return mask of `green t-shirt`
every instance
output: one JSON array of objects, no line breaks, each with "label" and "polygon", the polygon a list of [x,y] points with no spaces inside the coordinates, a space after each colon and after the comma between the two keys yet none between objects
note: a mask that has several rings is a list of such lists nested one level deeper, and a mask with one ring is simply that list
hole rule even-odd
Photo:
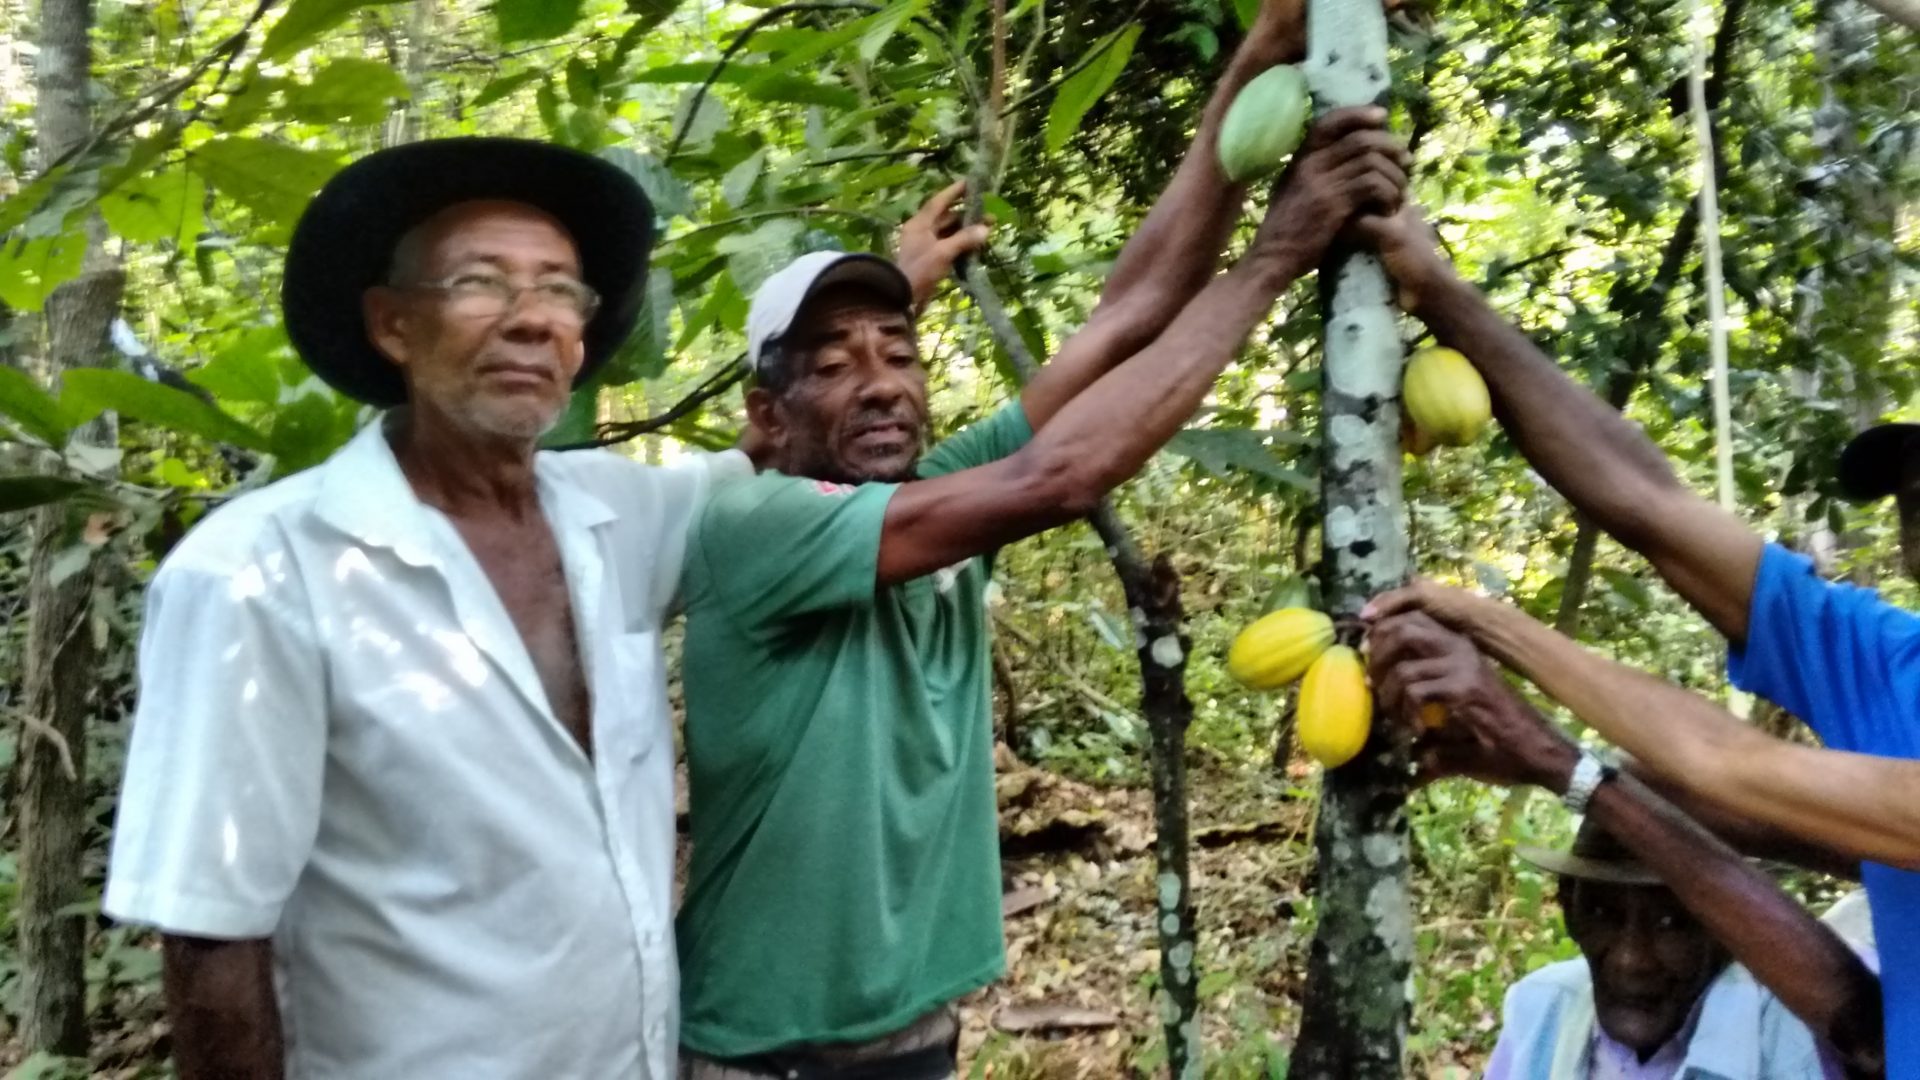
[{"label": "green t-shirt", "polygon": [[[900,1029],[927,1011],[996,979],[1004,969],[992,748],[986,557],[885,589],[876,589],[877,557],[891,484],[838,485],[771,472],[717,488],[693,532],[682,582],[687,614],[684,665],[693,852],[677,933],[682,972],[682,1043],[705,1056],[740,1057],[791,1045],[867,1040]],[[939,445],[920,464],[922,478],[974,467],[1010,455],[1031,437],[1017,402]]]}]

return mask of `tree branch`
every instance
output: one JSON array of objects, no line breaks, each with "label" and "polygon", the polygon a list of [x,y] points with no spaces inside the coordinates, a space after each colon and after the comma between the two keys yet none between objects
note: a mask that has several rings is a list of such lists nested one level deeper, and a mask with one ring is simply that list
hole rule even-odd
[{"label": "tree branch", "polygon": [[739,33],[716,61],[713,69],[695,92],[684,120],[677,127],[662,160],[670,160],[679,152],[708,94],[725,69],[755,35],[773,23],[795,14],[817,11],[858,11],[869,13],[882,10],[879,6],[857,0],[843,0],[843,2],[805,2],[784,4],[764,12]]},{"label": "tree branch", "polygon": [[719,368],[678,402],[663,412],[640,420],[607,423],[599,426],[594,439],[584,442],[550,448],[561,451],[602,448],[626,442],[643,435],[655,433],[694,413],[706,403],[720,396],[743,381],[747,373],[742,356]]}]

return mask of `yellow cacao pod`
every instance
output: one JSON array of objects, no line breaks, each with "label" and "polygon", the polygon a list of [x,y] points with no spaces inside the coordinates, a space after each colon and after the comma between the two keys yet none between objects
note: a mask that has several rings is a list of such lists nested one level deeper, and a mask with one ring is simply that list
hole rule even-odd
[{"label": "yellow cacao pod", "polygon": [[1329,615],[1308,608],[1294,607],[1271,612],[1248,626],[1237,637],[1230,648],[1227,663],[1229,673],[1239,682],[1258,690],[1276,690],[1298,679],[1335,641],[1335,628]]},{"label": "yellow cacao pod", "polygon": [[1368,739],[1372,717],[1372,698],[1362,660],[1354,649],[1340,644],[1327,649],[1309,668],[1301,685],[1297,713],[1297,733],[1302,748],[1324,767],[1340,767],[1358,754]]},{"label": "yellow cacao pod", "polygon": [[1218,136],[1218,157],[1227,176],[1236,183],[1255,180],[1276,172],[1303,140],[1311,102],[1304,74],[1295,66],[1283,65],[1272,68],[1253,79],[1238,93],[1224,117]]},{"label": "yellow cacao pod", "polygon": [[1469,361],[1457,351],[1441,347],[1420,350],[1408,362],[1403,381],[1403,397],[1407,412],[1419,429],[1440,445],[1463,446],[1475,442],[1491,417],[1490,397],[1485,382]]}]

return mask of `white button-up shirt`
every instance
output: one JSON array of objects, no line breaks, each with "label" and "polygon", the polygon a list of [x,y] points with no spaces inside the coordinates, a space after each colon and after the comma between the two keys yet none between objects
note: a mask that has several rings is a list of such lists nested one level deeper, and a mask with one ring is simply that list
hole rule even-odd
[{"label": "white button-up shirt", "polygon": [[592,761],[553,715],[532,661],[495,590],[447,518],[416,499],[376,422],[324,465],[233,501],[198,526],[166,560],[151,584],[140,656],[140,690],[104,905],[110,916],[184,935],[223,939],[272,938],[290,1076],[299,1080],[670,1079],[674,1077],[678,984],[672,937],[673,752],[659,631],[677,590],[688,529],[719,474],[751,472],[740,453],[696,457],[684,467],[652,468],[603,452],[538,455],[539,498],[561,551],[592,707]]}]

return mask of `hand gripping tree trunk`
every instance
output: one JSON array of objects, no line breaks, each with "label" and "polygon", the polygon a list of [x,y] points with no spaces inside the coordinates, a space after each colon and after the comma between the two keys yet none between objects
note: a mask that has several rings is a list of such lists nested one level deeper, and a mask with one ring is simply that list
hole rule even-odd
[{"label": "hand gripping tree trunk", "polygon": [[[1318,929],[1310,954],[1306,1000],[1289,1076],[1346,1080],[1399,1080],[1410,1009],[1408,987],[1414,953],[1405,804],[1408,768],[1406,743],[1377,721],[1374,736],[1354,762],[1325,774],[1316,835]],[[1403,582],[1407,571],[1407,543],[1402,506],[1398,392],[1403,359],[1388,279],[1372,254],[1336,250],[1319,272],[1324,324],[1323,395],[1323,492],[1324,596],[1335,618],[1354,617],[1370,596]],[[1378,0],[1310,0],[1308,77],[1320,110],[1383,101],[1389,87],[1386,24]]]},{"label": "hand gripping tree trunk", "polygon": [[[55,580],[53,558],[77,539],[68,511],[58,504],[36,515],[29,569],[29,606],[20,766],[19,849],[22,1042],[30,1049],[83,1057],[88,1048],[84,969],[87,920],[83,913],[87,814],[85,721],[92,702],[98,642],[91,612],[98,577],[90,568]],[[91,0],[45,0],[41,8],[39,49],[35,64],[37,138],[42,161],[51,162],[87,139],[91,130]],[[96,222],[92,225],[82,275],[54,291],[46,303],[47,372],[55,379],[67,368],[96,364],[106,355],[109,325],[118,305],[124,281],[116,260],[104,251]],[[76,434],[76,439],[110,446],[115,440],[113,422],[103,419]]]}]

